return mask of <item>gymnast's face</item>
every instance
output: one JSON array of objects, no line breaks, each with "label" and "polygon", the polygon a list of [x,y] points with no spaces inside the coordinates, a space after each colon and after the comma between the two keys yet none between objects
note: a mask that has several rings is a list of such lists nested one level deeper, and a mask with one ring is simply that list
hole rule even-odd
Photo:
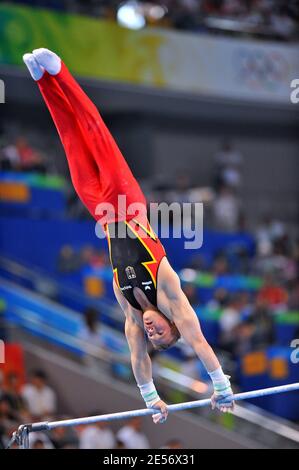
[{"label": "gymnast's face", "polygon": [[176,338],[174,332],[174,327],[165,316],[158,311],[153,309],[147,309],[143,314],[143,321],[144,329],[149,339],[153,345],[155,349],[165,349],[175,342]]},{"label": "gymnast's face", "polygon": [[180,336],[178,331],[175,325],[171,322],[158,310],[151,304],[143,292],[138,288],[134,288],[134,295],[136,299],[141,307],[143,311],[143,323],[144,329],[148,337],[152,344],[155,349],[166,349],[176,342]]}]

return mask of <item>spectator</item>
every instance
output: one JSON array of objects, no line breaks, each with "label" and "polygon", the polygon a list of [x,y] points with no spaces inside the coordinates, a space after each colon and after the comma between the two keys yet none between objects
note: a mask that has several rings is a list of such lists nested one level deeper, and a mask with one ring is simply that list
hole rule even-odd
[{"label": "spectator", "polygon": [[5,171],[12,170],[17,170],[20,164],[20,158],[18,150],[15,144],[11,143],[2,148],[0,155],[0,169]]},{"label": "spectator", "polygon": [[96,309],[90,307],[86,309],[84,316],[85,325],[81,329],[79,332],[79,337],[83,340],[92,345],[97,346],[101,346],[102,344],[101,332],[99,322],[99,315]]},{"label": "spectator", "polygon": [[227,305],[229,299],[229,295],[226,289],[222,288],[217,288],[219,289],[216,289],[213,295],[213,297],[207,304],[207,308],[211,310],[215,310],[222,309]]},{"label": "spectator", "polygon": [[242,320],[246,320],[252,315],[253,309],[254,308],[249,294],[247,291],[243,291],[239,293],[240,307],[240,313]]},{"label": "spectator", "polygon": [[286,6],[280,9],[277,13],[273,13],[270,18],[271,18],[271,25],[273,32],[279,37],[285,39],[289,39],[295,35],[296,29],[296,24],[294,20],[289,16],[288,11]]},{"label": "spectator", "polygon": [[0,370],[0,400],[5,395],[4,380],[4,375],[1,369]]},{"label": "spectator", "polygon": [[257,229],[255,234],[257,246],[257,254],[262,257],[267,256],[272,254],[275,241],[281,239],[285,234],[285,227],[280,221],[273,219],[270,215],[266,214],[262,219]]},{"label": "spectator", "polygon": [[37,370],[32,373],[30,379],[30,383],[24,386],[21,393],[24,400],[28,407],[30,413],[35,417],[39,417],[50,416],[56,413],[56,395],[53,389],[49,386],[46,374],[41,370]]},{"label": "spectator", "polygon": [[225,255],[221,254],[221,255],[216,256],[212,267],[212,271],[215,276],[221,276],[228,273],[229,269],[229,265],[228,260]]},{"label": "spectator", "polygon": [[74,251],[71,245],[63,245],[60,250],[59,255],[58,261],[58,265],[57,267],[59,272],[63,274],[67,274],[72,273],[78,270],[81,266],[80,258]]},{"label": "spectator", "polygon": [[183,169],[176,173],[174,184],[174,188],[166,194],[166,198],[169,203],[174,202],[182,204],[185,202],[190,202],[190,190],[192,185],[191,182],[189,173]]},{"label": "spectator", "polygon": [[27,141],[25,137],[19,137],[16,142],[16,146],[20,161],[20,169],[24,171],[36,171],[41,173],[45,173],[46,169],[45,164],[41,155],[38,151],[31,147]]},{"label": "spectator", "polygon": [[46,168],[45,163],[40,153],[30,145],[24,137],[19,137],[15,143],[10,143],[3,148],[2,149],[0,157],[1,165],[1,169],[5,170],[24,171],[34,171],[42,173],[46,173]]},{"label": "spectator", "polygon": [[[5,319],[6,304],[4,300],[0,297],[0,337],[2,341],[7,342],[9,341],[9,331],[7,323]],[[0,382],[0,387],[1,385],[1,380]]]},{"label": "spectator", "polygon": [[117,438],[116,442],[115,449],[126,449],[126,448],[123,442],[118,440]]},{"label": "spectator", "polygon": [[[100,422],[92,425],[86,426],[81,433],[79,439],[79,449],[114,449],[116,442],[114,435],[112,431],[105,422]],[[103,413],[97,411],[90,414],[93,415],[98,415]]]},{"label": "spectator", "polygon": [[[86,245],[81,248],[79,256],[75,253],[75,257],[80,267],[81,268],[86,266],[95,268],[99,268],[109,266],[109,259],[106,251],[102,250],[98,251],[91,245]],[[73,250],[72,253],[73,255]]]},{"label": "spectator", "polygon": [[240,204],[238,199],[235,195],[233,191],[227,186],[222,186],[214,202],[213,210],[214,214],[214,219],[216,227],[220,230],[232,232],[237,230],[238,226],[239,217],[240,211]]},{"label": "spectator", "polygon": [[126,425],[119,430],[117,434],[117,439],[124,444],[125,448],[130,449],[149,449],[150,445],[148,440],[146,436],[142,433],[141,429],[142,423],[141,419],[137,417],[130,420],[127,425]]},{"label": "spectator", "polygon": [[182,287],[184,293],[191,304],[191,305],[195,306],[199,305],[200,301],[199,299],[198,292],[197,288],[191,283],[185,283]]},{"label": "spectator", "polygon": [[51,450],[49,449],[54,449],[54,445],[46,434],[42,432],[35,432],[29,434],[29,448],[32,449],[46,449]]},{"label": "spectator", "polygon": [[218,189],[224,186],[229,187],[233,189],[239,189],[241,185],[242,181],[241,174],[241,168],[243,161],[243,157],[241,153],[235,149],[230,141],[224,141],[219,151],[215,154],[216,172],[216,188]]},{"label": "spectator", "polygon": [[288,306],[289,310],[294,311],[298,311],[299,309],[299,281],[294,281],[296,282],[291,283],[290,287],[289,296]]},{"label": "spectator", "polygon": [[171,9],[172,13],[171,16],[171,21],[173,25],[176,29],[187,30],[191,30],[189,31],[195,30],[199,28],[198,13],[199,15],[199,3],[195,0],[177,0],[175,8]]},{"label": "spectator", "polygon": [[299,280],[299,239],[297,239],[296,242],[294,249],[294,253],[293,254],[295,262],[296,260],[297,270],[297,275]]},{"label": "spectator", "polygon": [[[53,444],[55,448],[60,449],[73,449],[79,447],[79,440],[78,435],[75,428],[69,427],[59,427],[52,430],[50,437]],[[68,419],[68,417],[62,417],[59,419]]]},{"label": "spectator", "polygon": [[8,401],[10,405],[11,409],[13,409],[14,410],[16,414],[21,414],[25,409],[25,402],[19,390],[20,390],[20,379],[18,375],[12,372],[7,375],[7,376],[5,394],[4,394]]},{"label": "spectator", "polygon": [[97,259],[96,251],[92,245],[85,245],[82,249],[80,253],[80,257],[82,266],[86,266],[86,265],[90,266],[94,265],[93,264]]},{"label": "spectator", "polygon": [[0,420],[0,450],[1,450],[5,449],[7,442],[5,436],[5,430],[2,424],[1,423],[1,418]]},{"label": "spectator", "polygon": [[9,437],[14,430],[16,429],[17,425],[17,421],[16,416],[13,410],[11,409],[9,401],[5,396],[0,399],[0,448],[5,448],[9,440]]},{"label": "spectator", "polygon": [[245,13],[246,11],[246,2],[243,2],[239,0],[223,0],[221,3],[221,11],[222,15],[228,16],[231,17],[236,16],[234,17],[239,17]]},{"label": "spectator", "polygon": [[266,348],[272,344],[273,344],[275,338],[274,329],[274,323],[273,318],[269,310],[264,303],[258,302],[254,308],[250,316],[237,326],[235,334],[234,353],[235,356],[239,356],[255,350],[260,350]]},{"label": "spectator", "polygon": [[249,322],[253,324],[254,328],[252,334],[252,345],[253,349],[260,349],[265,348],[272,344],[273,344],[275,338],[274,321],[273,317],[266,303],[258,300],[256,306],[253,311],[249,318]]},{"label": "spectator", "polygon": [[169,440],[168,440],[163,447],[160,448],[162,449],[183,449],[183,442],[179,439],[178,438],[174,438]]},{"label": "spectator", "polygon": [[3,396],[0,400],[0,419],[10,421],[14,421],[16,420],[16,416],[15,411],[11,408],[10,403],[7,397],[5,396]]},{"label": "spectator", "polygon": [[257,297],[258,302],[262,303],[276,311],[284,311],[287,309],[288,297],[288,293],[286,289],[279,284],[272,274],[265,275],[263,287],[260,290]]},{"label": "spectator", "polygon": [[234,349],[235,339],[235,334],[237,328],[241,322],[240,309],[241,305],[238,296],[234,296],[229,302],[227,306],[224,310],[219,322],[221,339],[221,344],[224,349],[232,353]]},{"label": "spectator", "polygon": [[34,449],[45,449],[47,448],[43,440],[41,439],[37,439],[31,444],[31,448]]},{"label": "spectator", "polygon": [[248,319],[241,323],[236,326],[234,337],[234,341],[232,344],[232,352],[235,357],[244,355],[250,352],[254,349],[253,346],[253,339],[252,341],[254,330],[254,326],[252,322]]}]

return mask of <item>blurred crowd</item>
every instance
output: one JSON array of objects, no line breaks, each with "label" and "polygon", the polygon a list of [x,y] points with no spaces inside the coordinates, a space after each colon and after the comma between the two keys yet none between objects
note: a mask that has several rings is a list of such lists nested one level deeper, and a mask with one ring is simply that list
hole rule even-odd
[{"label": "blurred crowd", "polygon": [[[228,253],[223,252],[216,256],[211,266],[207,268],[202,260],[197,257],[190,265],[190,268],[200,272],[208,272],[215,276],[223,276],[227,275],[238,276],[255,276],[260,281],[257,290],[236,290],[230,291],[224,288],[215,289],[212,299],[206,303],[206,308],[211,311],[222,311],[219,320],[220,338],[218,346],[223,350],[229,352],[235,360],[242,355],[255,350],[261,350],[278,343],[275,334],[275,317],[288,315],[298,319],[299,303],[299,240],[290,240],[282,224],[266,217],[256,231],[256,254],[251,258],[244,252],[240,252],[239,257],[232,260]],[[203,305],[194,285],[188,283],[185,287],[186,295],[194,306]],[[296,338],[299,333],[299,325],[297,319],[298,329]]]},{"label": "blurred crowd", "polygon": [[[14,373],[9,373],[5,380],[0,371],[0,449],[6,447],[12,434],[21,423],[28,422],[34,422],[57,419],[68,419],[66,415],[58,414],[58,400],[57,393],[43,370],[32,370],[28,380],[25,384],[20,383],[20,377]],[[116,430],[112,430],[107,423],[100,423],[74,428],[58,428],[48,433],[39,432],[30,434],[30,449],[138,449],[150,449],[151,445],[142,428],[142,420],[137,418],[128,421]],[[163,448],[173,449],[182,447],[182,442],[177,439],[171,439],[163,445]],[[90,410],[89,416],[103,414],[102,410]]]},{"label": "blurred crowd", "polygon": [[[223,250],[216,253],[213,260],[208,262],[198,252],[185,267],[200,272],[216,276],[231,275],[259,276],[262,280],[262,288],[255,293],[243,292],[232,294],[221,289],[215,291],[214,297],[208,305],[223,309],[223,314],[220,321],[222,346],[237,354],[245,349],[249,349],[261,344],[269,344],[276,340],[273,336],[273,315],[278,312],[299,310],[299,241],[291,235],[286,224],[266,213],[250,229],[247,225],[242,198],[244,157],[235,144],[229,139],[225,139],[212,157],[213,164],[207,187],[197,187],[192,184],[190,172],[179,171],[174,181],[156,183],[152,180],[145,190],[149,202],[186,203],[204,202],[205,211],[205,225],[222,233],[246,233],[251,232],[255,240],[255,256],[240,248],[234,253]],[[0,150],[0,162],[2,170],[46,172],[46,159],[42,153],[29,143],[24,135],[14,141],[6,142]],[[107,251],[100,251],[89,245],[78,248],[65,244],[60,250],[56,263],[57,273],[64,275],[82,272],[86,267],[97,268],[110,266]],[[69,200],[69,213],[75,217],[90,217],[75,194]],[[204,305],[193,285],[185,286],[192,305]]]},{"label": "blurred crowd", "polygon": [[[193,204],[200,202],[204,203],[205,216],[205,223],[207,226],[223,232],[241,232],[245,230],[245,223],[246,223],[241,196],[243,184],[242,174],[243,156],[241,152],[237,150],[231,140],[226,140],[221,143],[219,148],[212,157],[210,180],[206,179],[207,185],[203,187],[197,185],[192,182],[191,172],[181,169],[177,172],[175,179],[160,180],[157,182],[153,181],[145,190],[146,195],[149,202],[161,203],[166,202],[169,204],[176,203],[182,204],[187,203]],[[190,215],[192,222],[196,216],[193,210]]]},{"label": "blurred crowd", "polygon": [[0,148],[0,170],[4,171],[27,172],[36,172],[44,175],[47,171],[47,162],[45,157],[42,152],[29,143],[25,136],[20,136],[13,140],[6,142],[4,139]]},{"label": "blurred crowd", "polygon": [[[140,182],[149,203],[179,203],[182,208],[183,203],[191,203],[203,202],[205,210],[205,224],[209,227],[224,232],[232,233],[249,231],[252,229],[247,222],[242,193],[244,186],[243,173],[244,156],[230,138],[223,140],[219,140],[219,148],[211,157],[210,176],[206,176],[206,186],[198,186],[192,179],[192,172],[181,167],[174,177],[157,175],[157,178],[153,178]],[[46,148],[41,148],[34,143],[34,139],[18,131],[13,138],[2,133],[0,143],[0,171],[7,172],[22,172],[46,175],[55,175],[59,173],[65,177],[65,186],[68,216],[79,219],[91,219],[90,215],[81,202],[69,180],[68,172],[56,166],[56,159],[49,154]],[[71,259],[71,247],[63,247],[66,251],[61,253],[62,257]],[[287,229],[279,222],[274,225],[274,230],[279,231]],[[91,255],[91,250],[86,249],[86,253],[82,253],[82,257]],[[266,219],[271,218],[271,214],[265,214],[263,223],[267,224]],[[259,238],[264,237],[265,233],[261,226]],[[76,261],[74,256],[73,261],[80,264],[82,260],[80,255]],[[192,211],[190,215],[192,221],[195,215]]]},{"label": "blurred crowd", "polygon": [[[185,202],[205,202],[205,217],[208,225],[220,230],[231,232],[244,229],[242,225],[244,221],[240,192],[242,185],[242,171],[243,157],[230,140],[226,140],[220,146],[214,157],[214,175],[209,185],[205,188],[194,187],[191,181],[190,174],[183,170],[179,171],[174,181],[167,181],[157,184],[150,180],[144,189],[148,202],[177,202],[181,204]],[[3,132],[0,143],[0,171],[7,172],[14,172],[33,173],[47,175],[57,173],[54,160],[50,162],[47,152],[33,144],[26,134],[16,133],[15,137],[8,138]],[[72,185],[65,185],[66,191],[68,216],[81,219],[90,219],[90,215],[81,202],[75,192]],[[64,255],[70,259],[70,247],[66,247]],[[73,262],[80,263],[81,258],[79,258]]]},{"label": "blurred crowd", "polygon": [[298,2],[294,1],[287,2],[275,0],[178,0],[178,5],[177,20],[173,22],[175,27],[182,29],[200,30],[218,32],[228,32],[238,34],[243,32],[249,34],[284,39],[292,38],[296,34],[296,30],[298,26],[299,10]]},{"label": "blurred crowd", "polygon": [[116,19],[118,8],[126,3],[138,13],[143,15],[148,25],[200,32],[243,34],[276,39],[289,40],[298,36],[299,10],[299,0],[291,0],[287,2],[280,0],[137,0],[130,0],[126,2],[121,0],[16,0],[13,3],[22,3],[72,12],[101,18]]},{"label": "blurred crowd", "polygon": [[95,268],[104,267],[110,265],[108,253],[102,250],[96,250],[92,245],[86,245],[81,248],[77,250],[70,245],[63,245],[60,250],[57,262],[57,271],[62,274],[72,273],[80,270],[87,266]]}]

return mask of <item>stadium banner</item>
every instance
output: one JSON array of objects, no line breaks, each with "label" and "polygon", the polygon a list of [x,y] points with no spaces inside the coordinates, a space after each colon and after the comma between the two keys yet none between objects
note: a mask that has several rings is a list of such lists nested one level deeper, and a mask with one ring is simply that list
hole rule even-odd
[{"label": "stadium banner", "polygon": [[0,64],[15,65],[22,65],[22,55],[38,47],[47,47],[62,56],[65,62],[76,75],[104,80],[143,85],[212,97],[281,104],[290,104],[291,81],[295,78],[299,78],[299,56],[296,45],[243,39],[239,39],[151,28],[138,31],[134,31],[120,27],[115,22],[35,8],[7,5],[0,5]]}]

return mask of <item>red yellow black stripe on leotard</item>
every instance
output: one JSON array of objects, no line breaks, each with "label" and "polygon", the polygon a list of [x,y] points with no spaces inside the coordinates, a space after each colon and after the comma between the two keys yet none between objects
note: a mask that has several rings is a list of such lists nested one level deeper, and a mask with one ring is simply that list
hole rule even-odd
[{"label": "red yellow black stripe on leotard", "polygon": [[[155,264],[158,262],[150,249],[145,242],[146,238],[141,237],[139,236],[137,231],[131,226],[130,222],[126,222],[126,224],[132,231],[145,248],[153,260],[149,261],[140,263],[146,268],[150,275],[152,279],[155,288],[156,290],[156,278],[153,274],[150,268],[151,264]],[[148,223],[148,229],[142,225],[137,221],[133,218],[133,222],[147,233],[148,236],[156,242],[157,238],[150,226]]]},{"label": "red yellow black stripe on leotard", "polygon": [[[157,281],[156,279],[157,269],[159,264],[162,258],[165,254],[164,249],[159,240],[157,236],[148,222],[146,226],[142,224],[136,219],[131,219],[129,222],[127,221],[124,222],[129,229],[133,232],[135,236],[143,246],[150,257],[150,260],[142,262],[141,263],[148,272],[152,280],[153,284],[156,290]],[[110,260],[113,271],[115,282],[120,289],[120,286],[118,276],[118,268],[113,266],[111,246],[111,239],[109,231],[109,228],[106,224],[105,230],[107,237],[109,252]],[[144,232],[140,234],[140,228]],[[152,244],[152,250],[149,245],[149,244]],[[130,260],[128,260],[128,264],[130,264]],[[156,253],[155,255],[154,250]]]}]

